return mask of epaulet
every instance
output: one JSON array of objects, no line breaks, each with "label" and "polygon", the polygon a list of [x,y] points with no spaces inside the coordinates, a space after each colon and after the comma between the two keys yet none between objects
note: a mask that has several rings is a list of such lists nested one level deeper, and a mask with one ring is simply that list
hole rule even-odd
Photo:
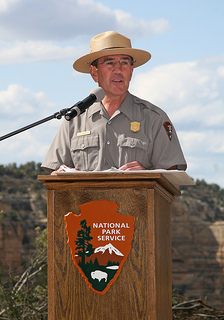
[{"label": "epaulet", "polygon": [[142,106],[144,108],[146,108],[160,115],[163,115],[165,113],[162,109],[148,101],[140,98],[136,96],[132,95],[134,102],[135,103]]}]

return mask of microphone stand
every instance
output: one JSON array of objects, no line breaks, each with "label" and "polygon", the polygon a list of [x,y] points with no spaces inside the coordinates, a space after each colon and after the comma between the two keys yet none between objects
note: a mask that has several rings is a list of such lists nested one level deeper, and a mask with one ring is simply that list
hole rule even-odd
[{"label": "microphone stand", "polygon": [[54,113],[54,114],[43,119],[26,126],[21,128],[21,129],[16,130],[10,133],[0,137],[0,141],[1,141],[8,138],[12,136],[20,133],[31,128],[41,124],[48,121],[52,119],[56,119],[60,120],[67,112],[71,108],[65,108],[67,109],[63,109],[58,112]]}]

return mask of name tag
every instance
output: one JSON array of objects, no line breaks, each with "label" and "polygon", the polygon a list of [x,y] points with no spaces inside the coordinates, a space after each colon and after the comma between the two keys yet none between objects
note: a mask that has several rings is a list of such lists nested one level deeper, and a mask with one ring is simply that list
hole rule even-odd
[{"label": "name tag", "polygon": [[91,131],[85,131],[83,132],[78,132],[77,135],[78,136],[90,135],[91,133]]}]

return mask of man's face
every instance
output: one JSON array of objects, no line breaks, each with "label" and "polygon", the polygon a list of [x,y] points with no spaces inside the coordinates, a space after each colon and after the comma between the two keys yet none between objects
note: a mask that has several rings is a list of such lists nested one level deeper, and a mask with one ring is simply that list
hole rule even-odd
[{"label": "man's face", "polygon": [[105,92],[107,97],[114,98],[119,96],[122,97],[126,95],[132,75],[133,71],[133,65],[131,65],[131,58],[126,55],[112,55],[99,58],[97,67],[91,66],[90,68],[90,72],[95,82],[98,82],[99,86],[103,88]]}]

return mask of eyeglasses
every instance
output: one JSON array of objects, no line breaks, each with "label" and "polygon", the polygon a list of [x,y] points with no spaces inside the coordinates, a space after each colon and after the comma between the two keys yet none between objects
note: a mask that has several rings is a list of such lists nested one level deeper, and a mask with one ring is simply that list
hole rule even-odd
[{"label": "eyeglasses", "polygon": [[103,62],[99,62],[98,64],[102,64],[109,69],[113,70],[113,68],[114,70],[118,62],[120,64],[120,68],[124,70],[129,68],[133,63],[133,60],[131,58],[127,57],[124,58],[120,58],[122,59],[118,60],[111,58],[106,58]]}]

